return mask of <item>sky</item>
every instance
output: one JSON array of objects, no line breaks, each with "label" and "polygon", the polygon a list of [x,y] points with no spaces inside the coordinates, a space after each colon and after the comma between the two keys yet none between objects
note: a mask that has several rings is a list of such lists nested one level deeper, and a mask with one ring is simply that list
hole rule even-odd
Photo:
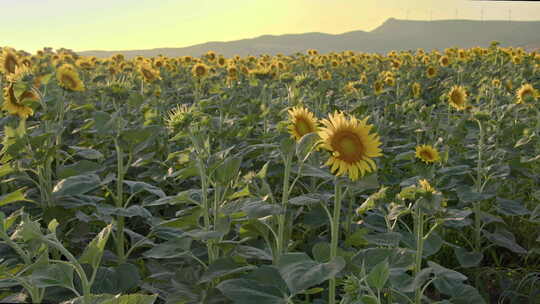
[{"label": "sky", "polygon": [[166,47],[182,47],[212,41],[226,41],[257,37],[263,35],[277,35],[291,33],[320,32],[336,34],[357,30],[371,31],[389,18],[417,20],[466,19],[481,20],[482,12],[485,20],[540,20],[540,2],[529,2],[450,0],[0,0],[0,45],[33,52],[44,47],[58,48],[63,47],[77,51],[92,50],[117,50],[148,49]]}]

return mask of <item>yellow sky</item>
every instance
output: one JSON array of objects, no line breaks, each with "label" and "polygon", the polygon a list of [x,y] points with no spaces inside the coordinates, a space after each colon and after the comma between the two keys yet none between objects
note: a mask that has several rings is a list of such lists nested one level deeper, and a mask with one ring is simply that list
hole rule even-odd
[{"label": "yellow sky", "polygon": [[480,19],[482,8],[485,20],[508,20],[511,9],[511,20],[540,20],[540,2],[494,2],[459,0],[0,0],[3,12],[0,16],[0,45],[13,47],[32,52],[45,46],[56,48],[64,47],[79,51],[84,50],[114,50],[145,49],[165,47],[181,47],[211,41],[225,41],[256,37],[267,34],[277,35],[288,33],[321,32],[336,34],[356,30],[372,30],[390,17],[415,20],[444,19]]}]

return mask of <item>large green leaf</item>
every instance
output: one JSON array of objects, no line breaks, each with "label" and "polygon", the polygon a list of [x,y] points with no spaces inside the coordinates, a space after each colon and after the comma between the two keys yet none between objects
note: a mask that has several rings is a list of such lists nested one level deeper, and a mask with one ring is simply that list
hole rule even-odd
[{"label": "large green leaf", "polygon": [[381,262],[374,267],[369,273],[367,277],[367,281],[369,285],[373,288],[379,289],[379,290],[383,288],[387,281],[388,281],[390,273],[388,272],[390,271],[389,266],[388,260],[383,260],[385,261]]},{"label": "large green leaf", "polygon": [[95,280],[91,292],[100,294],[103,293],[117,294],[122,293],[126,293],[138,287],[141,280],[138,268],[132,264],[125,263],[114,267],[99,267],[97,271]]},{"label": "large green leaf", "polygon": [[281,256],[277,266],[280,274],[286,283],[292,295],[297,294],[323,282],[337,275],[345,266],[345,260],[341,257],[337,257],[333,260],[327,263],[318,263],[314,261],[305,253],[290,253]]},{"label": "large green leaf", "polygon": [[67,301],[60,303],[63,304],[153,304],[157,298],[157,295],[129,294],[131,295],[119,295],[104,294],[100,295],[89,295],[89,302],[85,302],[83,296]]},{"label": "large green leaf", "polygon": [[83,174],[69,177],[61,180],[54,186],[53,190],[53,194],[56,196],[81,195],[89,192],[100,187],[101,180],[98,175],[94,174]]},{"label": "large green leaf", "polygon": [[189,255],[191,246],[192,239],[187,237],[180,237],[158,244],[144,253],[143,255],[148,258],[163,259],[167,259],[176,258]]},{"label": "large green leaf", "polygon": [[221,282],[217,287],[221,292],[235,303],[240,304],[250,304],[254,303],[263,304],[287,304],[287,298],[277,287],[262,284],[258,281],[246,279],[232,279]]},{"label": "large green leaf", "polygon": [[10,193],[0,196],[0,207],[11,203],[22,201],[32,201],[28,199],[27,199],[24,194],[23,189],[19,189]]},{"label": "large green leaf", "polygon": [[59,286],[67,288],[74,289],[73,284],[73,273],[74,269],[69,265],[61,263],[56,263],[52,264],[48,264],[33,271],[30,277],[31,283],[37,287],[42,288],[50,287],[55,286]]},{"label": "large green leaf", "polygon": [[205,271],[201,277],[200,282],[201,283],[209,282],[215,279],[228,275],[248,271],[257,267],[243,264],[239,264],[234,261],[231,257],[226,257],[217,260],[213,263],[209,265],[208,269]]},{"label": "large green leaf", "polygon": [[92,266],[94,269],[98,267],[102,258],[105,246],[107,242],[112,229],[112,224],[110,224],[101,230],[101,232],[88,244],[79,260],[80,263],[86,263]]}]

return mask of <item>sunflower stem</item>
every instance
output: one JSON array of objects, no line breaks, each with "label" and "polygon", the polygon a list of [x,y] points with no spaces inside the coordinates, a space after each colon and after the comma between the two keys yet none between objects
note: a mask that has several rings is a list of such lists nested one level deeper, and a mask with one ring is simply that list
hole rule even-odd
[{"label": "sunflower stem", "polygon": [[[479,129],[478,150],[477,168],[476,185],[476,190],[478,193],[482,192],[482,165],[483,167],[482,158],[484,136],[484,132],[482,124],[480,120],[477,120],[478,125]],[[481,228],[480,201],[475,201],[473,205],[475,216],[474,222],[475,222],[475,248],[479,253],[481,250]]]},{"label": "sunflower stem", "polygon": [[[415,277],[420,273],[422,264],[423,249],[424,243],[424,215],[421,209],[420,200],[415,203],[415,211],[414,228],[416,239],[416,247],[415,262],[414,273]],[[422,286],[418,286],[415,291],[415,304],[421,304],[422,296],[423,292],[422,291]]]},{"label": "sunflower stem", "polygon": [[[337,257],[337,253],[339,236],[339,225],[341,206],[342,195],[341,191],[342,191],[338,178],[334,179],[334,209],[333,216],[331,219],[331,238],[330,257],[330,261],[332,261]],[[336,280],[335,276],[330,279],[329,284],[329,304],[336,304]]]},{"label": "sunflower stem", "polygon": [[287,209],[289,194],[290,180],[289,182],[292,162],[292,154],[288,153],[284,158],[285,165],[284,172],[282,199],[281,206],[282,204],[282,213],[278,215],[278,238],[276,244],[277,249],[276,260],[276,264],[279,263],[279,259],[281,255],[287,253],[287,245],[288,241],[285,238],[285,227],[286,223]]},{"label": "sunflower stem", "polygon": [[[123,156],[123,152],[121,147],[117,139],[114,139],[117,156],[117,178],[116,201],[116,208],[123,208],[123,186],[125,170],[124,169]],[[124,226],[125,224],[123,216],[117,216],[116,239],[117,253],[119,264],[123,263],[125,260],[124,235]]]}]

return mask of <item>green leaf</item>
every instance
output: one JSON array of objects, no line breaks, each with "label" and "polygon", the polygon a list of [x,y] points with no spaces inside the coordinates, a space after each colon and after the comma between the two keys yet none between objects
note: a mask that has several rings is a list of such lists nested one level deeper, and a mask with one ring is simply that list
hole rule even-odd
[{"label": "green leaf", "polygon": [[284,158],[288,155],[293,155],[293,154],[295,151],[295,142],[292,138],[288,137],[284,138],[283,138],[280,143],[280,149],[281,153]]},{"label": "green leaf", "polygon": [[370,286],[377,289],[382,289],[388,280],[389,276],[389,265],[388,260],[384,260],[384,261],[376,265],[370,272],[367,277],[367,281]]},{"label": "green leaf", "polygon": [[361,304],[380,304],[377,298],[373,296],[369,295],[364,295],[360,297]]},{"label": "green leaf", "polygon": [[87,193],[95,189],[100,187],[100,178],[95,174],[86,174],[82,175],[78,175],[69,177],[61,180],[57,183],[53,189],[53,195],[57,196],[80,195]]},{"label": "green leaf", "polygon": [[369,244],[368,243],[364,236],[368,234],[369,230],[366,228],[362,228],[357,230],[353,233],[347,236],[346,240],[345,241],[345,245],[349,247],[363,247]]},{"label": "green leaf", "polygon": [[37,287],[42,288],[57,286],[74,289],[73,282],[73,268],[69,265],[61,263],[55,263],[53,264],[49,264],[42,267],[38,268],[31,273],[30,279],[31,283]]},{"label": "green leaf", "polygon": [[454,252],[458,261],[462,267],[466,268],[475,267],[479,265],[483,258],[483,253],[479,252],[468,252],[464,249],[460,247],[456,247],[458,248],[454,248]]},{"label": "green leaf", "polygon": [[237,263],[230,257],[225,257],[227,258],[222,258],[215,261],[211,264],[201,277],[198,283],[204,283],[209,282],[217,278],[232,274],[243,272],[257,268],[254,266],[246,265],[242,265]]},{"label": "green leaf", "polygon": [[22,201],[32,201],[30,200],[25,198],[25,196],[23,192],[24,189],[19,189],[10,193],[0,196],[0,207],[3,206],[7,205],[11,203]]},{"label": "green leaf", "polygon": [[430,261],[427,261],[428,265],[432,270],[434,274],[438,277],[444,277],[448,279],[461,282],[467,280],[466,276],[458,272],[444,267],[434,262]]},{"label": "green leaf", "polygon": [[215,173],[216,181],[222,185],[228,185],[235,180],[238,174],[242,161],[242,157],[235,156],[237,157],[229,157],[224,160],[216,169]]},{"label": "green leaf", "polygon": [[309,156],[310,156],[312,151],[315,149],[320,138],[316,132],[306,134],[297,142],[295,152],[297,157],[301,162],[305,162]]},{"label": "green leaf", "polygon": [[112,224],[109,224],[88,244],[79,260],[80,263],[86,263],[90,265],[95,269],[99,266],[104,250],[105,246],[107,242],[112,229]]},{"label": "green leaf", "polygon": [[105,293],[112,294],[126,293],[138,287],[141,280],[140,274],[136,265],[125,263],[114,267],[99,267],[97,271],[95,280],[91,290],[94,293],[101,294]]},{"label": "green leaf", "polygon": [[68,147],[76,151],[76,155],[90,160],[94,160],[101,159],[104,157],[102,153],[94,149],[82,147],[74,146],[70,146]]},{"label": "green leaf", "polygon": [[241,257],[247,259],[257,259],[261,260],[272,261],[272,255],[264,250],[255,247],[242,245],[238,245],[235,249],[236,250],[236,254]]},{"label": "green leaf", "polygon": [[95,162],[87,160],[82,160],[70,165],[60,167],[58,178],[67,178],[72,176],[91,173],[102,169],[102,166]]},{"label": "green leaf", "polygon": [[139,216],[145,218],[151,218],[152,214],[148,210],[143,207],[138,205],[134,205],[127,208],[119,208],[104,204],[102,205],[98,205],[97,208],[98,213],[106,215],[112,215],[126,217],[130,217]]},{"label": "green leaf", "polygon": [[124,180],[124,183],[129,187],[130,193],[137,193],[142,191],[146,191],[159,197],[162,198],[166,197],[166,195],[164,191],[160,188],[149,184],[145,182],[135,181]]},{"label": "green leaf", "polygon": [[312,250],[312,254],[315,260],[322,263],[324,262],[328,262],[330,259],[330,244],[327,242],[318,242],[313,246]]},{"label": "green leaf", "polygon": [[292,295],[300,293],[333,277],[341,271],[345,266],[345,262],[343,258],[338,256],[334,260],[324,264],[320,264],[310,259],[308,255],[304,253],[290,253],[281,256],[277,266],[282,277],[286,283]]},{"label": "green leaf", "polygon": [[450,300],[452,304],[467,304],[471,303],[480,304],[485,304],[486,302],[480,294],[474,287],[467,285],[463,284],[459,288],[454,290],[452,296]]},{"label": "green leaf", "polygon": [[505,215],[510,216],[521,216],[530,214],[530,211],[526,208],[519,202],[518,201],[499,198],[497,198],[497,208],[499,212]]},{"label": "green leaf", "polygon": [[401,234],[397,232],[387,232],[385,233],[380,233],[365,235],[364,237],[368,242],[368,243],[379,246],[390,246],[397,247],[397,246],[402,238]]},{"label": "green leaf", "polygon": [[89,295],[89,301],[85,303],[85,299],[83,296],[67,301],[60,303],[63,304],[153,304],[157,298],[157,295],[145,295],[141,294],[121,295],[102,294],[100,295]]},{"label": "green leaf", "polygon": [[310,193],[303,195],[299,196],[289,199],[289,204],[293,205],[302,206],[316,204],[321,202],[325,202],[329,200],[331,196],[330,195],[315,193]]},{"label": "green leaf", "polygon": [[250,304],[254,303],[261,304],[287,304],[286,298],[279,289],[273,286],[264,285],[257,281],[246,279],[232,279],[221,282],[216,288],[220,290],[224,295],[238,304]]},{"label": "green leaf", "polygon": [[156,245],[154,247],[143,253],[143,256],[147,257],[147,258],[164,259],[176,258],[189,255],[191,246],[192,239],[187,237],[179,237]]},{"label": "green leaf", "polygon": [[281,206],[276,204],[269,204],[261,200],[255,200],[249,199],[249,201],[240,209],[247,214],[248,218],[252,219],[265,217],[270,215],[281,214],[282,210]]},{"label": "green leaf", "polygon": [[527,250],[516,243],[514,235],[510,232],[503,229],[497,229],[497,231],[493,233],[487,231],[483,231],[484,236],[489,240],[495,244],[502,247],[506,248],[516,253],[521,254],[527,254]]},{"label": "green leaf", "polygon": [[7,163],[0,166],[0,177],[1,177],[5,176],[15,171],[11,166],[10,163]]}]

